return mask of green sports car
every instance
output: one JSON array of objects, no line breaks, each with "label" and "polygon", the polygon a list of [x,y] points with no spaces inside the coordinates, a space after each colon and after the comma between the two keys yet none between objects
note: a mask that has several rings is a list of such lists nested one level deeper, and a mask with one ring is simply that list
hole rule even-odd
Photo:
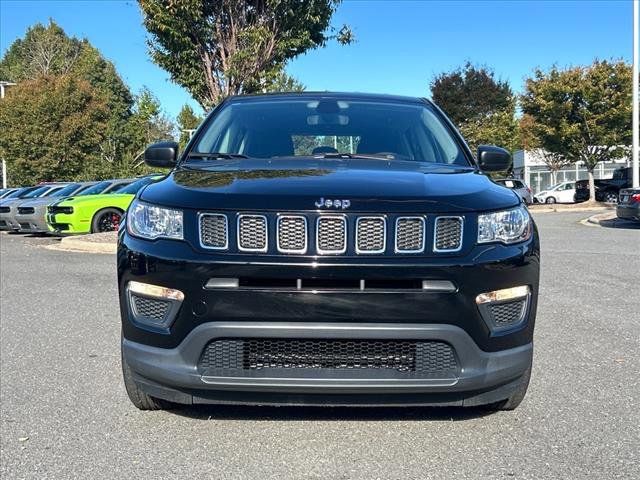
[{"label": "green sports car", "polygon": [[49,206],[47,210],[47,222],[52,232],[60,234],[82,234],[112,231],[117,230],[124,213],[140,189],[155,180],[162,178],[162,176],[155,175],[141,178],[119,189],[113,190],[108,193],[83,195],[67,198]]}]

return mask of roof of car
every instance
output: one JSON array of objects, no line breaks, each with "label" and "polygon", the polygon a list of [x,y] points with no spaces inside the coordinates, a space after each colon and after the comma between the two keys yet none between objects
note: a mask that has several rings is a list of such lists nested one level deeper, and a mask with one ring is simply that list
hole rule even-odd
[{"label": "roof of car", "polygon": [[381,101],[393,102],[416,103],[423,103],[428,100],[423,98],[397,95],[369,93],[353,92],[339,92],[317,91],[306,91],[302,92],[281,92],[269,93],[251,94],[231,96],[225,100],[229,102],[270,100],[277,99],[316,98],[320,97],[341,100],[358,100]]}]

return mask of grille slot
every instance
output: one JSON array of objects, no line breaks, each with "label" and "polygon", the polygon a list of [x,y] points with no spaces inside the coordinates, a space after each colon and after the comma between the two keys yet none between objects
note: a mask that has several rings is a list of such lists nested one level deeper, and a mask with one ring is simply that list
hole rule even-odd
[{"label": "grille slot", "polygon": [[35,208],[33,207],[19,207],[18,210],[18,214],[31,214],[35,213]]},{"label": "grille slot", "polygon": [[295,216],[283,215],[278,217],[277,228],[277,245],[278,251],[285,253],[291,253],[304,254],[307,250],[307,222],[305,217],[301,216]]},{"label": "grille slot", "polygon": [[386,246],[386,221],[384,217],[359,217],[356,222],[356,253],[369,254],[384,253]]},{"label": "grille slot", "polygon": [[342,216],[322,216],[318,218],[316,231],[317,241],[317,252],[320,254],[341,254],[346,252],[347,244],[347,224],[346,217]]},{"label": "grille slot", "polygon": [[238,215],[238,248],[242,251],[266,252],[268,248],[267,229],[267,218],[263,215]]},{"label": "grille slot", "polygon": [[395,249],[396,253],[418,253],[424,251],[425,245],[425,219],[422,217],[401,217],[396,220]]},{"label": "grille slot", "polygon": [[1,208],[0,206],[0,213],[9,213],[10,211],[10,207],[6,207],[2,206]]},{"label": "grille slot", "polygon": [[131,294],[132,306],[136,316],[152,319],[161,322],[165,317],[171,306],[171,302],[163,300],[149,298]]},{"label": "grille slot", "polygon": [[491,314],[494,322],[497,327],[511,326],[520,322],[524,316],[526,304],[526,299],[522,299],[520,300],[490,305]]},{"label": "grille slot", "polygon": [[224,376],[266,376],[270,375],[277,376],[279,370],[284,375],[293,371],[315,371],[317,377],[330,376],[336,371],[352,371],[354,375],[377,372],[377,376],[386,372],[389,377],[396,377],[400,375],[417,378],[452,378],[457,376],[458,368],[457,362],[453,349],[449,344],[439,341],[315,339],[285,339],[249,338],[247,339],[219,339],[211,342],[205,347],[199,362],[199,370],[205,374],[212,373],[209,369],[225,369]]},{"label": "grille slot", "polygon": [[224,250],[228,248],[228,221],[226,215],[220,214],[200,214],[199,217],[200,239],[201,245],[206,248]]},{"label": "grille slot", "polygon": [[437,217],[435,223],[434,248],[434,252],[454,252],[459,251],[462,247],[463,221],[462,217],[453,216],[451,217]]}]

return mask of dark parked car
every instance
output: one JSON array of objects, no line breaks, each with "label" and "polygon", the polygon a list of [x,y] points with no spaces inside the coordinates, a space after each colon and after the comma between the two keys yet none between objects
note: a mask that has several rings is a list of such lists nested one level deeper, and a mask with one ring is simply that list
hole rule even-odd
[{"label": "dark parked car", "polygon": [[483,172],[506,171],[512,160],[507,150],[481,145],[476,160],[451,123],[435,105],[423,99],[357,94],[306,93],[237,97],[225,100],[209,115],[179,158],[175,142],[151,145],[144,155],[148,165],[174,168],[170,175],[141,189],[128,210],[119,233],[117,266],[122,327],[123,380],[132,404],[141,409],[166,408],[176,404],[210,403],[346,405],[488,405],[495,409],[513,409],[523,400],[530,379],[539,277],[540,250],[536,226],[516,193],[491,181]]},{"label": "dark parked car", "polygon": [[[618,201],[620,189],[629,188],[632,186],[632,167],[623,167],[615,170],[611,179],[607,179],[595,180],[595,192],[596,200],[601,202],[614,203]],[[575,202],[581,202],[589,200],[590,196],[588,180],[577,180],[575,186]]]},{"label": "dark parked car", "polygon": [[640,189],[625,189],[620,191],[620,195],[619,202],[616,208],[617,217],[640,222]]}]

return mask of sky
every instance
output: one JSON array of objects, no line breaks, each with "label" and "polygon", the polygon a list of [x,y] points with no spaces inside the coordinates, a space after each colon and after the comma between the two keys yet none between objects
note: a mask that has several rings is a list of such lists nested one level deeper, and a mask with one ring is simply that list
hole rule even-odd
[{"label": "sky", "polygon": [[[286,70],[311,90],[372,92],[429,97],[429,82],[439,73],[456,68],[467,61],[492,68],[498,77],[508,81],[516,92],[522,91],[524,80],[536,67],[546,69],[555,64],[562,66],[589,64],[595,58],[632,60],[632,0],[574,1],[418,1],[345,0],[339,7],[332,21],[333,26],[349,25],[355,33],[356,43],[346,47],[332,42],[324,48],[311,51],[291,61]],[[136,93],[145,85],[158,97],[166,113],[174,118],[186,102],[197,108],[197,104],[184,89],[170,81],[167,73],[152,63],[148,55],[145,30],[137,3],[132,0],[92,0],[42,1],[0,0],[0,55],[35,22],[46,23],[51,17],[70,35],[86,38],[114,63],[121,76]]]}]

